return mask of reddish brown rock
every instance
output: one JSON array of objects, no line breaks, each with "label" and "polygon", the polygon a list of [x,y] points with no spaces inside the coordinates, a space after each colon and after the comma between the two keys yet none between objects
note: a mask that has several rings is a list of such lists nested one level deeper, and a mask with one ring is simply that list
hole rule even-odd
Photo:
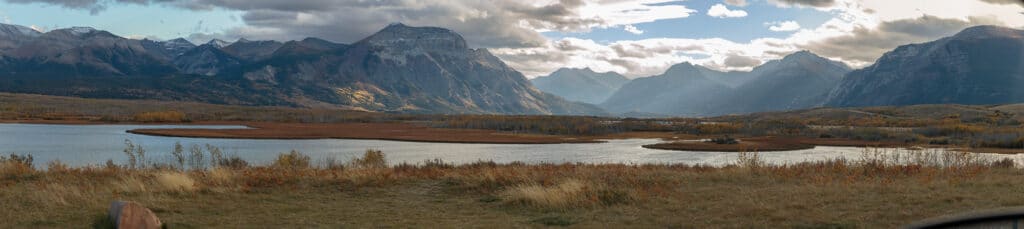
[{"label": "reddish brown rock", "polygon": [[109,215],[116,228],[123,229],[156,229],[161,228],[162,223],[158,217],[149,209],[136,202],[124,201],[116,201],[111,204],[109,211]]}]

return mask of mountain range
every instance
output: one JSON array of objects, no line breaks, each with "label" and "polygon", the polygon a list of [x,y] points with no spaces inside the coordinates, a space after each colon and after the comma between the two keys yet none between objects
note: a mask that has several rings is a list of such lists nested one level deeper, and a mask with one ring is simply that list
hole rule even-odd
[{"label": "mountain range", "polygon": [[310,107],[331,107],[360,110],[413,113],[490,113],[513,114],[706,116],[800,109],[824,106],[841,107],[955,103],[960,104],[996,104],[1024,102],[1024,31],[994,26],[976,26],[936,41],[901,46],[885,54],[872,65],[857,70],[806,51],[795,52],[777,60],[769,61],[748,71],[719,71],[688,63],[673,65],[662,74],[630,80],[614,72],[598,73],[588,69],[561,69],[547,76],[530,80],[485,49],[471,49],[462,36],[448,29],[393,24],[353,44],[342,44],[316,38],[288,42],[239,40],[235,42],[216,40],[197,45],[181,38],[164,41],[129,39],[89,27],[75,27],[42,32],[18,25],[0,24],[0,91],[85,97],[195,101],[226,104]]},{"label": "mountain range", "polygon": [[927,104],[997,104],[1018,103],[1024,101],[1024,37],[1024,31],[994,26],[979,26],[966,29],[952,36],[926,43],[905,45],[885,54],[873,65],[851,72],[828,96],[827,106],[847,107],[864,106]]},{"label": "mountain range", "polygon": [[181,100],[231,104],[318,107],[338,107],[350,109],[392,112],[435,113],[574,114],[605,114],[600,108],[587,104],[568,101],[537,89],[521,74],[484,49],[470,49],[461,35],[447,29],[393,24],[354,44],[339,44],[316,38],[285,42],[239,40],[231,43],[216,40],[197,46],[183,39],[161,41],[128,39],[100,30],[84,27],[58,29],[42,33],[20,25],[0,25],[0,91],[92,97],[115,98]]},{"label": "mountain range", "polygon": [[791,54],[780,60],[770,61],[747,72],[737,71],[723,72],[688,63],[674,65],[661,75],[636,79],[626,84],[600,105],[607,110],[614,113],[640,113],[691,116],[704,116],[810,108],[824,103],[824,98],[850,69],[844,64],[826,59],[806,51]]},{"label": "mountain range", "polygon": [[538,89],[564,98],[568,100],[596,104],[603,102],[622,86],[629,82],[629,79],[615,72],[609,72],[599,73],[595,72],[589,68],[582,69],[562,68],[548,75],[532,79],[531,81]]},{"label": "mountain range", "polygon": [[[687,63],[675,64],[663,74],[631,80],[619,89],[605,91],[613,95],[605,100],[594,99],[583,101],[597,104],[613,114],[656,116],[707,116],[791,110],[826,106],[831,107],[847,107],[934,104],[1003,104],[1024,102],[1024,55],[1024,31],[994,26],[975,26],[951,36],[927,43],[903,45],[885,54],[871,66],[854,70],[839,62],[829,60],[807,51],[792,53],[779,60],[770,61],[748,72],[738,71],[722,72]],[[570,83],[562,88],[538,87],[555,95],[571,88],[591,88],[582,83]]]}]

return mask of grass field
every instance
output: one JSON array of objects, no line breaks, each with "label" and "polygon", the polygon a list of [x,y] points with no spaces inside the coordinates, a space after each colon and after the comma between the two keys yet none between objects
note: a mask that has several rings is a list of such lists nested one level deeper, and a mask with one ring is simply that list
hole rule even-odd
[{"label": "grass field", "polygon": [[[386,166],[386,154],[369,150],[366,155],[349,162],[313,161],[299,153],[282,154],[273,164],[253,166],[225,159],[211,167],[192,169],[185,162],[69,168],[56,162],[34,170],[25,159],[3,159],[0,168],[0,227],[86,227],[100,221],[112,200],[135,200],[154,210],[171,228],[214,227],[399,227],[417,226],[484,227],[531,227],[554,226],[587,227],[671,227],[694,228],[722,227],[869,228],[892,228],[927,218],[966,211],[1024,205],[1023,171],[1006,161],[986,161],[965,153],[923,153],[902,158],[889,158],[867,150],[863,158],[781,166],[763,164],[755,154],[741,154],[734,166],[716,167],[677,165],[590,165],[577,164],[541,165],[479,163],[456,166],[433,160],[415,165]],[[896,160],[910,163],[897,165]]]}]

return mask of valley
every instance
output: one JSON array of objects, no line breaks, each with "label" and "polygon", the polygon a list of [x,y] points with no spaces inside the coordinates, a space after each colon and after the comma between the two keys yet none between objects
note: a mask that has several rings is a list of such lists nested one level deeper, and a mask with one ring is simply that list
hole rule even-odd
[{"label": "valley", "polygon": [[[861,65],[834,53],[818,54],[795,46],[758,50],[761,58],[690,55],[701,46],[649,51],[646,57],[671,53],[665,68],[623,63],[646,56],[625,51],[643,46],[589,41],[588,45],[612,47],[598,57],[628,72],[602,72],[577,64],[579,56],[541,57],[546,48],[570,53],[578,50],[576,37],[545,43],[521,43],[517,54],[508,47],[481,45],[479,30],[390,23],[342,43],[314,37],[291,40],[205,39],[194,37],[158,40],[85,27],[47,29],[0,23],[0,144],[0,227],[113,227],[104,211],[111,199],[144,202],[170,227],[400,227],[423,225],[458,227],[723,227],[864,228],[895,227],[956,212],[1023,205],[1020,165],[1024,164],[1024,57],[1024,29],[976,24],[936,39],[889,48],[877,61]],[[519,70],[537,71],[527,63],[550,62],[575,63],[531,79]],[[742,69],[717,64],[745,58]],[[638,36],[645,32],[631,26],[623,28]],[[612,53],[630,55],[624,58],[610,59]]]}]

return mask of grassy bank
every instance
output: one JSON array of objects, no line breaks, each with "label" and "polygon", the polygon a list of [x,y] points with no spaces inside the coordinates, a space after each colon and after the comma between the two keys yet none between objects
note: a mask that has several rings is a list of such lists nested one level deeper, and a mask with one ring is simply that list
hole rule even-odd
[{"label": "grassy bank", "polygon": [[754,154],[742,154],[733,166],[715,167],[680,165],[614,165],[557,164],[541,165],[478,163],[454,166],[440,161],[388,166],[384,154],[374,150],[352,161],[312,160],[298,152],[283,154],[270,165],[253,166],[233,158],[208,154],[197,159],[186,149],[179,161],[70,168],[54,162],[35,170],[27,158],[4,158],[0,167],[0,227],[83,227],[98,221],[112,200],[134,200],[151,208],[172,227],[343,227],[440,225],[450,226],[503,227],[571,226],[576,227],[727,227],[890,228],[927,218],[973,210],[1024,205],[1024,183],[1019,182],[1024,173],[1007,161],[986,161],[967,153],[922,153],[896,158],[869,151],[859,160],[838,160],[782,166],[766,165]]}]

